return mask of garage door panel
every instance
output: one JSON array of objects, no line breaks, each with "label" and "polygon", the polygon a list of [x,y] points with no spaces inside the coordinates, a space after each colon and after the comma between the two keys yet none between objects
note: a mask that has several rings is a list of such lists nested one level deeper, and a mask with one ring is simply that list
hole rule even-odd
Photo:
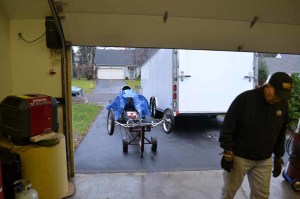
[{"label": "garage door panel", "polygon": [[98,79],[124,79],[124,69],[122,68],[99,68],[98,71]]}]

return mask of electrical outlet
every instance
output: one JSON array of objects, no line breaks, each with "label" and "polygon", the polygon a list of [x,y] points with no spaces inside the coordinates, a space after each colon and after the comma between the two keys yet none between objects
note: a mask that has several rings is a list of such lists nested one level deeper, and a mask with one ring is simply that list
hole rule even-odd
[{"label": "electrical outlet", "polygon": [[22,33],[20,31],[18,34],[18,40],[22,40]]}]

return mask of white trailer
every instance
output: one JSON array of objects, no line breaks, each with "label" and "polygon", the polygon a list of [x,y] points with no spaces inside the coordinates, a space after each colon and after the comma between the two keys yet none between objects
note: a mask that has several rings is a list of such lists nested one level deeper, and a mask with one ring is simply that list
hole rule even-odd
[{"label": "white trailer", "polygon": [[163,117],[170,121],[169,126],[164,126],[164,128],[172,129],[174,125],[174,117],[183,116],[189,116],[203,114],[215,117],[220,114],[225,114],[231,103],[237,95],[246,90],[253,89],[256,83],[256,78],[253,76],[254,72],[254,53],[241,52],[192,50],[160,49],[142,66],[141,73],[141,94],[149,100],[152,116],[157,117],[159,112],[163,113]]}]

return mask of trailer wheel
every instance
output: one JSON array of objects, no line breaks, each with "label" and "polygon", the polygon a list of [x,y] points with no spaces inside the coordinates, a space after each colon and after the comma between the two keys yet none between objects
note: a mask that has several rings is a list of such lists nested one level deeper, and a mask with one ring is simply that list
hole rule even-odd
[{"label": "trailer wheel", "polygon": [[174,118],[173,111],[172,113],[171,109],[168,108],[164,111],[163,116],[164,123],[163,124],[163,128],[165,132],[165,133],[169,133],[173,130],[174,126],[175,119]]},{"label": "trailer wheel", "polygon": [[123,148],[123,152],[126,153],[128,152],[128,139],[125,137],[122,138]]},{"label": "trailer wheel", "polygon": [[300,179],[294,179],[292,182],[291,186],[294,191],[300,191]]},{"label": "trailer wheel", "polygon": [[151,137],[151,141],[152,145],[151,148],[152,152],[156,152],[157,150],[157,138],[155,137]]},{"label": "trailer wheel", "polygon": [[108,133],[109,135],[113,135],[115,126],[115,115],[113,109],[110,109],[108,112],[107,123],[107,127]]}]

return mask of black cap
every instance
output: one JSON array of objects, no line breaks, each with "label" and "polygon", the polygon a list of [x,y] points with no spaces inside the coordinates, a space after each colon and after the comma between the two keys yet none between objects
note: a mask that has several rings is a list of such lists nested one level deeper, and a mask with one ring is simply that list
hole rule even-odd
[{"label": "black cap", "polygon": [[273,86],[275,90],[275,94],[278,98],[283,100],[287,100],[291,98],[292,80],[292,78],[287,74],[283,72],[275,72],[271,77],[268,83],[272,86]]}]

